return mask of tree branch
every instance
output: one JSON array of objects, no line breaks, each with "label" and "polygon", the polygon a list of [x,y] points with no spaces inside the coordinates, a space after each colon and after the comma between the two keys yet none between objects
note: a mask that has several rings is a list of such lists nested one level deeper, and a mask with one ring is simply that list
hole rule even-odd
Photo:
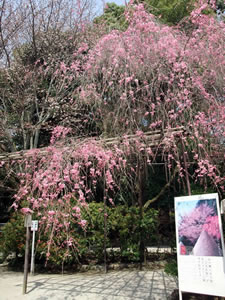
[{"label": "tree branch", "polygon": [[158,195],[151,199],[146,202],[144,206],[144,209],[148,208],[148,206],[156,201],[160,198],[160,195],[161,197],[169,186],[170,186],[174,179],[178,171],[178,167],[175,167],[174,171],[169,181],[161,190]]}]

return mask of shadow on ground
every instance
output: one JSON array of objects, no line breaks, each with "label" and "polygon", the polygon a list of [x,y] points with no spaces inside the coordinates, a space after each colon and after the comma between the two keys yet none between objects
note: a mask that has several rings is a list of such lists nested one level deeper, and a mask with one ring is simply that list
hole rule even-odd
[{"label": "shadow on ground", "polygon": [[50,278],[46,277],[35,279],[35,277],[29,279],[27,294],[36,300],[46,300],[50,299],[55,300],[55,299],[66,300],[77,299],[106,300],[139,299],[164,300],[168,299],[172,292],[177,286],[176,280],[167,275],[163,271],[160,270],[156,271],[136,271],[112,272],[105,274],[80,274],[50,277]]}]

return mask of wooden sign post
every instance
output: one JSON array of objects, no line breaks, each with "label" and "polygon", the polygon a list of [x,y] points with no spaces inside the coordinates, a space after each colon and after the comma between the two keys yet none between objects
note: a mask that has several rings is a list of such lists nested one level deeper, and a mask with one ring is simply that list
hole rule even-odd
[{"label": "wooden sign post", "polygon": [[25,216],[25,221],[24,225],[26,228],[26,242],[25,253],[24,270],[23,290],[23,294],[26,294],[27,288],[28,269],[29,265],[29,251],[30,233],[30,228],[32,224],[32,221],[31,214],[29,214]]}]

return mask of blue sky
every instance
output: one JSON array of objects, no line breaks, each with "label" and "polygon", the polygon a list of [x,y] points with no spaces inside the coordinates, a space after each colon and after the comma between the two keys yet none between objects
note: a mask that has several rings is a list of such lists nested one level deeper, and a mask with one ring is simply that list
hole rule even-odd
[{"label": "blue sky", "polygon": [[117,0],[113,1],[105,1],[109,3],[109,2],[113,2],[117,4],[118,5],[124,5],[125,3],[125,1],[123,0]]},{"label": "blue sky", "polygon": [[[98,14],[101,14],[103,10],[103,3],[109,3],[113,2],[117,4],[118,5],[123,5],[125,4],[125,0],[116,0],[112,1],[108,0],[110,1],[104,0],[95,0],[96,5],[96,9],[98,12]],[[128,3],[128,0],[127,1]]]},{"label": "blue sky", "polygon": [[181,201],[177,202],[176,211],[178,214],[178,221],[180,221],[181,217],[184,216],[184,215],[189,213],[196,207],[198,200],[193,200],[195,201]]}]

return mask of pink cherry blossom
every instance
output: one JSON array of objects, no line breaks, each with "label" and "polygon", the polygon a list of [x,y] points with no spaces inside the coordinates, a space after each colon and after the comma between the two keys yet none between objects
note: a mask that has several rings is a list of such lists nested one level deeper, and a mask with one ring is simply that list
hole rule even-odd
[{"label": "pink cherry blossom", "polygon": [[26,215],[27,214],[32,214],[33,212],[30,208],[24,207],[26,208],[22,208],[21,211],[22,213]]},{"label": "pink cherry blossom", "polygon": [[54,211],[48,211],[48,215],[51,216],[53,216],[57,213]]}]

